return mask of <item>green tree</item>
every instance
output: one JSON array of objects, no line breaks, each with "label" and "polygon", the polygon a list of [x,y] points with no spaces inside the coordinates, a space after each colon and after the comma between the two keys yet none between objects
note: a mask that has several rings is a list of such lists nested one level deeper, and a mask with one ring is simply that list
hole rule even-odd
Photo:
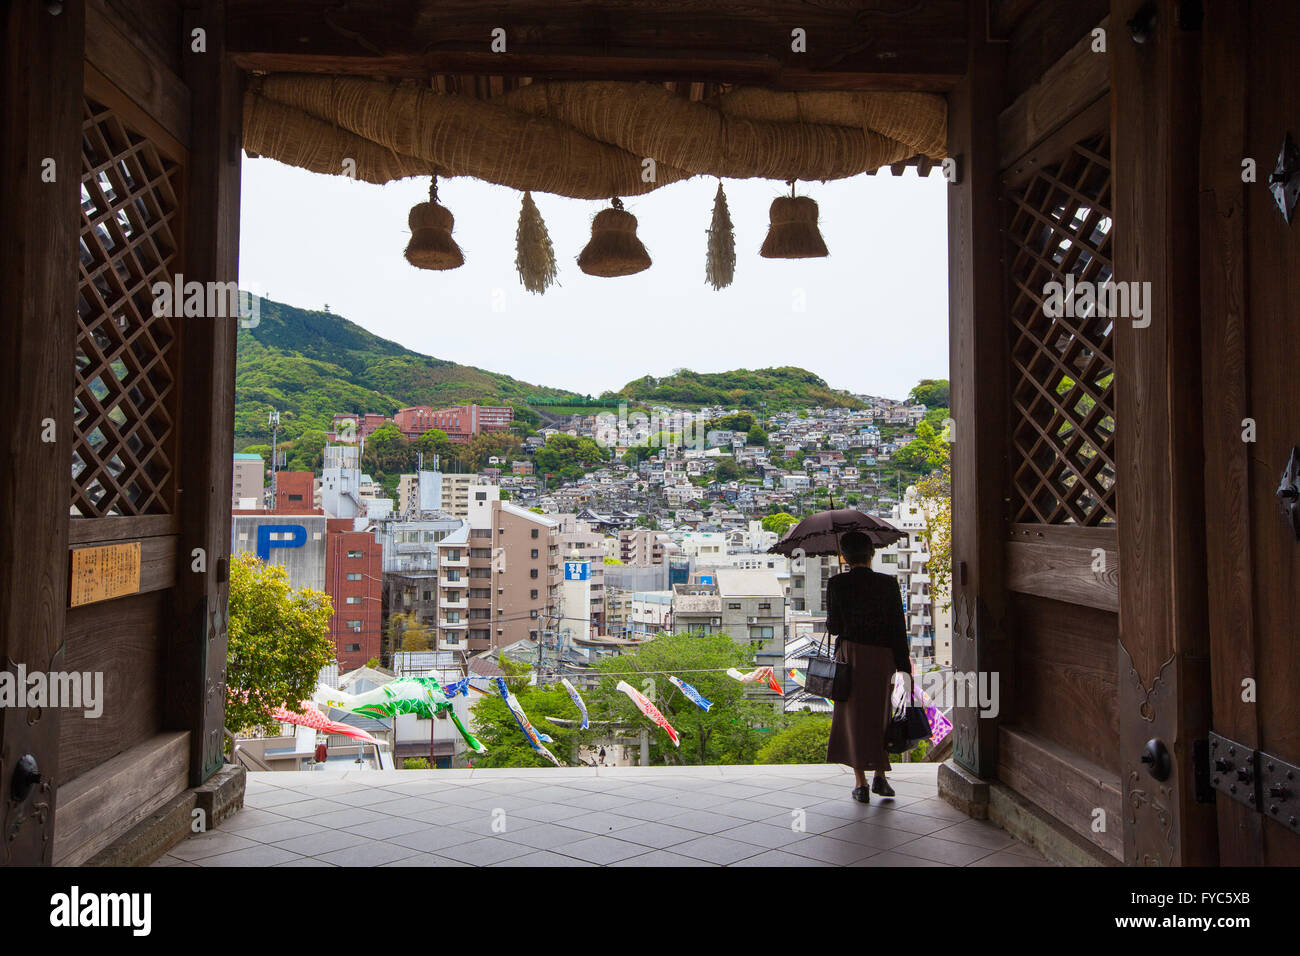
[{"label": "green tree", "polygon": [[413,459],[410,444],[394,424],[389,423],[382,426],[373,432],[366,441],[362,464],[362,468],[373,476],[377,473],[397,475],[410,472]]},{"label": "green tree", "polygon": [[735,414],[727,415],[709,420],[705,425],[708,430],[748,431],[755,426],[754,416],[748,412],[740,412]]},{"label": "green tree", "polygon": [[928,552],[927,567],[931,582],[932,599],[936,607],[946,610],[951,606],[952,562],[951,519],[951,464],[946,460],[940,469],[920,481],[917,486],[926,527],[922,533]]},{"label": "green tree", "polygon": [[890,463],[896,467],[922,474],[941,467],[948,458],[948,450],[947,443],[927,421],[921,421],[917,426],[915,439],[892,455]]},{"label": "green tree", "polygon": [[469,446],[465,446],[461,459],[471,471],[479,471],[488,466],[488,460],[494,456],[510,458],[517,454],[522,446],[518,437],[508,432],[483,432],[471,439]]},{"label": "green tree", "polygon": [[440,465],[444,463],[449,463],[455,456],[455,447],[446,433],[439,429],[430,429],[419,436],[409,447],[413,457],[417,454],[423,454],[426,468],[432,470],[432,464],[433,456],[438,456]]},{"label": "green tree", "polygon": [[296,438],[286,450],[285,469],[291,471],[318,471],[323,463],[323,450],[327,442],[327,435],[323,430],[311,428],[304,431]]},{"label": "green tree", "polygon": [[795,715],[790,725],[773,734],[760,749],[755,762],[762,764],[789,764],[822,763],[826,760],[831,724],[831,716],[824,714]]},{"label": "green tree", "polygon": [[948,379],[923,379],[909,392],[908,401],[912,404],[924,404],[928,407],[950,407],[950,384]]},{"label": "green tree", "polygon": [[714,476],[718,482],[726,482],[738,479],[741,475],[741,469],[732,457],[720,457],[715,468]]},{"label": "green tree", "polygon": [[[580,731],[576,725],[581,716],[561,684],[533,685],[529,683],[531,671],[529,664],[503,657],[497,662],[506,675],[507,686],[535,729],[551,737],[553,742],[544,745],[560,760],[569,762],[578,745],[595,735],[593,731]],[[551,762],[532,748],[509,708],[493,686],[490,693],[479,697],[473,705],[476,734],[488,749],[488,753],[473,757],[476,767],[552,767]],[[550,722],[551,716],[574,721],[574,725],[561,725]]]},{"label": "green tree", "polygon": [[[728,634],[662,634],[628,653],[599,662],[595,672],[634,675],[602,677],[598,692],[586,698],[592,719],[613,720],[636,729],[646,725],[651,731],[651,763],[702,764],[752,763],[762,741],[759,728],[769,728],[785,719],[774,708],[772,701],[748,697],[745,685],[725,675],[729,666],[747,670],[753,667],[753,648],[738,643]],[[680,735],[680,748],[674,746],[666,733],[650,722],[616,686],[620,678],[650,698]],[[670,673],[693,685],[713,705],[707,713],[687,698],[666,678]]]},{"label": "green tree", "polygon": [[536,451],[535,460],[538,470],[564,475],[568,477],[580,477],[587,465],[604,463],[607,454],[592,439],[564,434],[554,434],[549,436],[546,444]]},{"label": "green tree", "polygon": [[768,435],[760,426],[754,425],[748,432],[746,440],[748,445],[763,446],[768,446]]},{"label": "green tree", "polygon": [[265,564],[252,555],[242,553],[231,558],[229,594],[226,726],[236,732],[271,724],[273,709],[280,706],[295,710],[313,693],[320,670],[335,659],[335,649],[328,632],[333,610],[329,595],[307,588],[295,592],[290,588],[287,571],[282,566]]},{"label": "green tree", "polygon": [[799,519],[793,515],[786,512],[780,511],[763,517],[761,523],[763,530],[775,533],[779,536],[783,536],[793,525],[797,524]]}]

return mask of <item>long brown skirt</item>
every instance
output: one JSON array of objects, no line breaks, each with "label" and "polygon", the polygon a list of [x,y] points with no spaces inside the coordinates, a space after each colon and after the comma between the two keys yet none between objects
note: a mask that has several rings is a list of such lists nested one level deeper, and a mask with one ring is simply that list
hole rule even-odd
[{"label": "long brown skirt", "polygon": [[892,681],[895,670],[891,649],[840,640],[837,646],[836,660],[848,662],[851,669],[851,691],[847,700],[834,704],[826,762],[844,764],[855,770],[878,770],[883,772],[891,769],[884,747],[884,733],[892,711],[891,703]]}]

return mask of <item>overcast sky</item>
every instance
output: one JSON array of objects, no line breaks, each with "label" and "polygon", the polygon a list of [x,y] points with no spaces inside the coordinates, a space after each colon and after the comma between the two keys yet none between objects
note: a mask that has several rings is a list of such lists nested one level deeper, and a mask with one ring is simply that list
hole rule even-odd
[{"label": "overcast sky", "polygon": [[784,365],[807,367],[838,389],[902,398],[920,378],[948,378],[945,180],[936,172],[922,180],[913,171],[798,186],[820,204],[822,232],[831,255],[823,260],[769,260],[759,257],[771,200],[788,188],[762,179],[725,181],[737,244],[736,280],[718,293],[703,283],[706,239],[717,179],[698,177],[624,201],[655,264],[640,275],[612,279],[585,276],[574,261],[590,235],[590,219],[605,203],[534,194],[556,251],[560,283],[539,297],[522,289],[513,265],[520,192],[465,178],[440,181],[439,198],[455,215],[454,234],[467,260],[457,271],[431,272],[412,268],[403,260],[409,207],[427,198],[428,180],[406,180],[379,186],[305,172],[267,159],[243,160],[240,284],[244,288],[294,306],[330,310],[414,351],[507,374],[528,382],[595,395],[647,374],[661,376],[683,367],[705,372]]}]

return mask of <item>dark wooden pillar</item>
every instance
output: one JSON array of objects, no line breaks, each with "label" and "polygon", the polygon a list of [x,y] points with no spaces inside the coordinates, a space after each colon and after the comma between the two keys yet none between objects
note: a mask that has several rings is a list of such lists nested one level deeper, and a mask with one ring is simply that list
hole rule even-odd
[{"label": "dark wooden pillar", "polygon": [[[1127,27],[1145,0],[1113,0],[1111,7],[1112,102],[1116,282],[1150,283],[1146,319],[1116,318],[1115,329],[1120,567],[1120,744],[1125,860],[1132,864],[1194,865],[1215,863],[1213,808],[1195,802],[1192,747],[1209,729],[1209,687],[1204,516],[1198,235],[1199,29],[1178,24],[1179,2],[1159,0],[1143,42],[1136,42]],[[1167,781],[1156,780],[1141,761],[1147,740],[1160,739],[1173,753],[1173,773]]]},{"label": "dark wooden pillar", "polygon": [[[1241,160],[1249,155],[1246,118],[1250,4],[1224,0],[1207,4],[1202,53],[1201,216],[1202,364],[1205,382],[1214,382],[1215,400],[1203,404],[1206,453],[1206,533],[1211,553],[1207,569],[1208,613],[1217,633],[1211,633],[1214,731],[1256,749],[1260,737],[1256,704],[1242,701],[1241,677],[1257,675],[1250,494],[1252,445],[1241,440],[1242,422],[1251,415],[1247,360],[1247,268],[1246,257],[1247,187],[1241,178]],[[1220,842],[1220,864],[1229,866],[1262,865],[1261,815],[1240,802],[1222,798],[1215,801],[1219,831],[1242,837]]]},{"label": "dark wooden pillar", "polygon": [[[4,347],[0,349],[0,555],[0,667],[24,666],[28,672],[56,670],[63,666],[63,629],[68,597],[68,546],[74,356],[76,340],[84,8],[80,0],[68,0],[56,16],[39,3],[6,3],[0,23],[0,184],[0,307],[3,311]],[[0,864],[49,864],[52,859],[59,734],[58,711],[0,708]],[[25,754],[36,758],[42,781],[21,801],[10,800],[14,769]]]},{"label": "dark wooden pillar", "polygon": [[948,212],[951,392],[956,441],[952,443],[953,665],[958,672],[997,672],[1001,714],[995,719],[979,717],[977,709],[965,706],[954,711],[954,757],[958,763],[980,776],[991,777],[996,773],[997,725],[1006,715],[1011,696],[1012,676],[1004,626],[1005,598],[1004,564],[1008,385],[1008,325],[1002,303],[1003,263],[996,119],[1003,106],[1005,45],[985,42],[984,3],[972,3],[969,72],[949,97],[948,150],[958,165],[958,181],[950,187]]},{"label": "dark wooden pillar", "polygon": [[[235,350],[237,323],[236,318],[187,318],[182,320],[178,574],[173,634],[167,666],[168,694],[166,718],[168,728],[192,731],[191,785],[197,785],[222,766],[227,641],[226,636],[230,519]],[[184,261],[186,281],[221,282],[237,280],[241,143],[241,102],[239,74],[225,56],[225,4],[219,0],[206,0],[185,16],[183,76],[192,96],[191,157],[188,175]],[[205,52],[193,51],[194,30],[204,30]],[[203,549],[206,571],[194,571],[194,549]]]}]

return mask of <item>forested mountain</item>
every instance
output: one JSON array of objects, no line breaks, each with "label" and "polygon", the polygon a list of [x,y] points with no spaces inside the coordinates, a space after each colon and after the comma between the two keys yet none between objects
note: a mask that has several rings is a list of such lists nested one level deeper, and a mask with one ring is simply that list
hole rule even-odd
[{"label": "forested mountain", "polygon": [[753,370],[744,369],[715,373],[701,373],[683,369],[663,378],[647,376],[629,383],[612,396],[643,403],[660,403],[693,407],[716,405],[738,408],[759,409],[765,404],[767,411],[821,407],[861,408],[864,404],[847,392],[833,389],[819,376],[802,368],[786,366]]},{"label": "forested mountain", "polygon": [[572,392],[525,383],[509,376],[423,355],[377,336],[338,315],[261,299],[258,325],[239,331],[234,432],[236,442],[267,439],[266,417],[271,406],[281,411],[282,436],[291,438],[308,429],[329,430],[334,413],[371,412],[390,414],[402,407],[420,404],[438,406],[469,403],[522,405],[528,397],[564,401],[578,397]]}]

